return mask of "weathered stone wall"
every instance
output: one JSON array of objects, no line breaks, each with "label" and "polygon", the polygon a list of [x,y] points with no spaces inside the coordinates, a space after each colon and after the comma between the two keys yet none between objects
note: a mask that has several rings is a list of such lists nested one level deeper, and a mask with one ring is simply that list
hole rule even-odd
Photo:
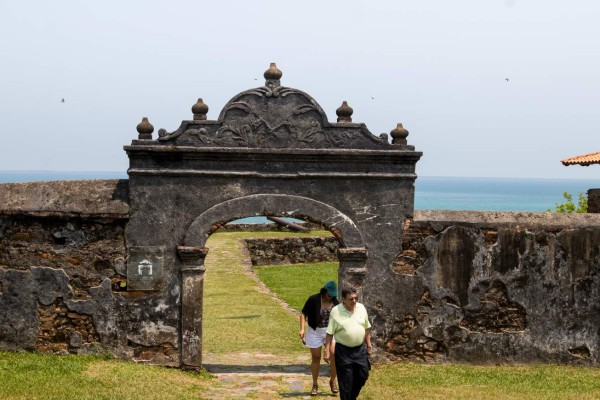
[{"label": "weathered stone wall", "polygon": [[[69,307],[72,303],[91,299],[90,291],[107,280],[114,291],[121,290],[120,282],[124,283],[125,250],[124,235],[124,219],[104,219],[44,217],[0,216],[0,283],[0,344],[4,347],[34,349],[40,351],[57,351],[61,350],[77,352],[101,341],[93,323],[93,315],[77,312],[74,307]],[[22,311],[16,314],[10,313],[10,309]]]},{"label": "weathered stone wall", "polygon": [[[402,249],[393,264],[368,271],[362,295],[371,315],[378,355],[392,359],[459,361],[483,363],[550,362],[599,365],[600,358],[600,214],[559,215],[544,213],[417,211],[405,226],[401,241]],[[124,230],[128,220],[127,184],[122,181],[83,181],[0,185],[0,349],[22,349],[64,353],[109,352],[118,357],[165,365],[179,366],[179,314],[165,313],[160,292],[126,291]]]},{"label": "weathered stone wall", "polygon": [[416,213],[414,220],[406,226],[402,241],[402,250],[391,268],[400,279],[389,301],[394,304],[393,313],[382,312],[384,304],[370,304],[375,320],[383,321],[376,337],[377,343],[392,358],[428,360],[448,360],[486,363],[545,362],[599,364],[600,355],[600,217],[591,214],[563,215],[540,213],[522,213],[424,211]]},{"label": "weathered stone wall", "polygon": [[262,265],[287,264],[305,263],[331,261],[337,261],[337,241],[332,237],[327,238],[319,237],[299,237],[297,238],[285,238],[251,239],[245,240],[246,247],[249,253],[251,261],[253,266]]},{"label": "weathered stone wall", "polygon": [[70,181],[6,184],[0,184],[0,348],[12,350],[22,349],[59,353],[110,353],[116,356],[167,365],[178,366],[178,340],[176,328],[158,329],[169,322],[149,316],[158,305],[153,302],[153,295],[126,291],[125,259],[126,255],[124,230],[128,219],[128,181],[106,180]]}]

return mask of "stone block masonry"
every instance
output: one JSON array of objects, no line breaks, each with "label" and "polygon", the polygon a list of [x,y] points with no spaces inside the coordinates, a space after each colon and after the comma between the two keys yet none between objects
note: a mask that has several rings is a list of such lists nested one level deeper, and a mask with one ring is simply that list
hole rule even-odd
[{"label": "stone block masonry", "polygon": [[336,239],[332,237],[327,238],[319,237],[299,237],[297,238],[250,239],[245,241],[250,257],[253,266],[265,265],[288,264],[307,263],[331,261],[333,262],[338,261],[336,253],[338,248]]},{"label": "stone block masonry", "polygon": [[102,218],[102,219],[46,217],[0,216],[1,235],[0,240],[0,265],[9,266],[16,270],[26,271],[32,266],[63,270],[67,276],[75,297],[84,296],[89,288],[100,285],[105,278],[117,284],[124,275],[125,261],[124,220]]}]

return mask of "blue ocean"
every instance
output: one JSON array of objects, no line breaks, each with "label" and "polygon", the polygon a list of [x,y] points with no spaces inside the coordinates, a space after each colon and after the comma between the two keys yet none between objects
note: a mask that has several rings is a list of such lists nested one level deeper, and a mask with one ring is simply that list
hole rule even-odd
[{"label": "blue ocean", "polygon": [[556,203],[564,203],[563,191],[571,194],[576,203],[579,193],[586,195],[588,189],[595,188],[600,188],[600,178],[595,180],[539,179],[452,177],[418,177],[415,186],[415,209],[500,211],[518,211],[541,212],[555,209]]},{"label": "blue ocean", "polygon": [[[600,188],[600,178],[595,180],[539,179],[494,178],[460,177],[439,177],[419,176],[415,184],[415,210],[470,210],[493,211],[518,211],[541,212],[554,209],[556,204],[564,202],[563,192],[569,192],[576,201],[578,193],[586,193],[589,188]],[[126,179],[128,175],[124,172],[67,172],[45,171],[0,171],[0,182],[15,182],[57,180],[99,179]],[[248,218],[243,222],[258,222],[256,218]]]}]

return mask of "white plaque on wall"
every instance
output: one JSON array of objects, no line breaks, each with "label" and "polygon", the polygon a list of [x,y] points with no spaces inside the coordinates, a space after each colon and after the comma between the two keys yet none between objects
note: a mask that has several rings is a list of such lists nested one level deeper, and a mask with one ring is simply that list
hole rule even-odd
[{"label": "white plaque on wall", "polygon": [[164,247],[128,247],[127,270],[127,290],[159,290],[158,284],[161,280],[163,275],[164,259]]}]

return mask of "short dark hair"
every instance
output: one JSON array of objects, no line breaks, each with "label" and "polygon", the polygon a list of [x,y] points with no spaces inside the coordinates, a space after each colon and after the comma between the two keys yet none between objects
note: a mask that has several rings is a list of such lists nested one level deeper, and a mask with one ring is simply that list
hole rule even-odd
[{"label": "short dark hair", "polygon": [[356,288],[352,287],[344,287],[341,292],[341,294],[342,298],[346,298],[348,294],[353,293],[357,293],[357,292]]}]

